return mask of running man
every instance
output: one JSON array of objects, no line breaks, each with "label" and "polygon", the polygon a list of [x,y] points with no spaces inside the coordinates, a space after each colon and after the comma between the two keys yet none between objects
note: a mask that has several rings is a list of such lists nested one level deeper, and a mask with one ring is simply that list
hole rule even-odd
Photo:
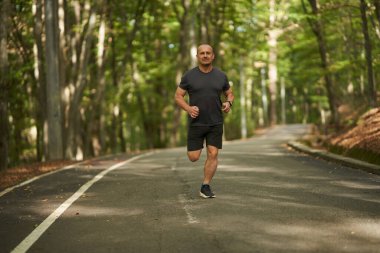
[{"label": "running man", "polygon": [[[187,154],[190,161],[194,162],[198,160],[200,156],[206,139],[207,155],[207,159],[204,166],[204,177],[200,191],[200,196],[204,198],[214,198],[215,194],[211,190],[210,183],[217,169],[218,161],[218,152],[222,147],[223,125],[223,112],[227,113],[230,112],[233,102],[234,96],[225,73],[212,65],[215,56],[212,47],[207,44],[201,44],[197,50],[197,54],[198,66],[190,70],[183,75],[175,94],[175,100],[178,105],[189,114],[189,122],[187,142]],[[185,94],[189,94],[189,103],[185,102]],[[221,98],[222,93],[227,100],[222,103]]]}]

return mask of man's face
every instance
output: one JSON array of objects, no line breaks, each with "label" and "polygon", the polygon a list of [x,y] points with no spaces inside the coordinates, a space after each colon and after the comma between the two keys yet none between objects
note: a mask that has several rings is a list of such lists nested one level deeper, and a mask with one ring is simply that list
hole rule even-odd
[{"label": "man's face", "polygon": [[205,66],[209,65],[213,62],[214,58],[214,56],[213,51],[211,47],[206,45],[205,45],[198,47],[197,57],[198,61],[201,65],[205,65]]}]

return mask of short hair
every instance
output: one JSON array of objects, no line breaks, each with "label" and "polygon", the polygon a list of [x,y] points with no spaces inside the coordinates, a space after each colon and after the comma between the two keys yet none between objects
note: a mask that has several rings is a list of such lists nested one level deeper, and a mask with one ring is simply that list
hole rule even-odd
[{"label": "short hair", "polygon": [[211,45],[207,44],[200,44],[197,49],[197,54],[198,54],[200,47],[206,46],[210,48],[211,48],[212,53],[214,54],[213,47]]}]

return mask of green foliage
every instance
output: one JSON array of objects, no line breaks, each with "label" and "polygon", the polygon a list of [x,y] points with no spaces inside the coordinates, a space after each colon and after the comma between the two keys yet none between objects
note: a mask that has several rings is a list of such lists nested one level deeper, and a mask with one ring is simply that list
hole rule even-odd
[{"label": "green foliage", "polygon": [[[79,136],[84,140],[98,136],[102,153],[131,151],[148,148],[159,148],[185,144],[186,132],[186,116],[184,112],[178,114],[173,98],[179,74],[191,67],[187,59],[179,57],[183,47],[190,54],[190,47],[202,42],[213,43],[217,58],[216,65],[226,72],[232,82],[236,100],[232,112],[225,117],[225,135],[227,139],[240,138],[242,109],[246,111],[248,133],[252,134],[257,126],[261,126],[267,115],[262,115],[263,101],[262,81],[267,84],[268,72],[268,32],[272,29],[283,31],[277,40],[277,66],[278,76],[276,109],[280,119],[280,79],[284,78],[286,92],[285,103],[287,123],[303,122],[321,123],[321,111],[329,111],[329,106],[317,40],[308,22],[317,18],[304,12],[300,1],[277,0],[275,8],[276,22],[270,25],[268,1],[204,1],[196,0],[185,10],[181,0],[165,1],[106,1],[94,8],[98,2],[85,0],[76,2],[82,8],[79,13],[74,2],[69,0],[63,5],[66,43],[64,50],[66,63],[62,87],[63,91],[71,89],[78,68],[69,61],[79,61],[91,7],[97,14],[97,20],[85,78],[86,84],[80,98],[80,111]],[[12,84],[10,88],[10,130],[11,162],[15,163],[27,156],[36,156],[37,140],[30,137],[30,129],[42,124],[38,118],[38,97],[42,73],[37,77],[34,73],[37,58],[33,50],[35,43],[33,31],[36,20],[32,10],[32,1],[12,1],[14,11],[13,24],[8,45]],[[334,80],[334,92],[338,98],[338,105],[363,103],[366,97],[366,70],[364,54],[362,29],[358,2],[320,0],[320,16],[323,26],[330,66],[328,70]],[[375,29],[379,27],[375,18],[374,7],[368,2],[369,10],[368,14],[373,24],[369,27],[373,51],[375,80],[380,80],[380,41]],[[106,29],[104,65],[100,69],[97,64],[100,20],[106,20]],[[246,98],[249,102],[244,108],[240,107],[240,67],[241,63],[245,74]],[[100,100],[96,101],[100,81],[98,77],[104,73],[105,87]],[[86,154],[91,157],[94,148],[79,144]],[[90,125],[96,126],[91,133],[85,133]],[[263,81],[260,71],[263,67],[266,73]],[[308,1],[304,1],[309,13]],[[188,30],[181,34],[183,26]],[[64,108],[66,115],[69,107]],[[94,113],[93,121],[89,122]]]}]

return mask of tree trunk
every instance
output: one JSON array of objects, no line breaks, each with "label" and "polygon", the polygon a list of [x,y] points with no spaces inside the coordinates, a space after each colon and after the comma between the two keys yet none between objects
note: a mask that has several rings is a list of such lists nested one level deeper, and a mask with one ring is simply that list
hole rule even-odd
[{"label": "tree trunk", "polygon": [[[321,59],[321,66],[323,70],[324,74],[325,86],[326,87],[330,110],[332,115],[331,122],[337,127],[339,124],[339,120],[337,112],[337,103],[334,92],[333,83],[329,69],[330,65],[328,59],[328,55],[326,47],[326,43],[323,30],[323,26],[321,21],[320,16],[318,5],[318,0],[308,0],[312,8],[312,14],[316,17],[313,21],[309,19],[309,23],[317,39],[319,52]],[[303,0],[302,2],[305,12],[307,12]]]},{"label": "tree trunk", "polygon": [[281,122],[282,124],[286,124],[286,92],[285,81],[284,77],[281,77],[281,109]]},{"label": "tree trunk", "polygon": [[[212,40],[211,42],[214,48],[215,53],[218,55],[219,49],[220,47],[221,37],[224,31],[224,29],[226,18],[227,4],[228,0],[219,0],[214,6],[215,10],[214,11],[215,18],[213,24],[214,29],[213,32]],[[217,57],[216,60],[216,64],[220,64],[221,57]]]},{"label": "tree trunk", "polygon": [[77,152],[83,152],[81,144],[80,125],[80,104],[83,94],[83,92],[87,82],[86,81],[87,67],[89,62],[90,54],[90,50],[92,45],[93,39],[93,33],[96,23],[96,12],[92,9],[88,22],[88,26],[83,42],[81,46],[81,52],[79,60],[79,65],[78,74],[75,81],[75,89],[72,100],[71,99],[68,120],[67,137],[68,144],[67,142],[65,154],[67,158],[74,158],[81,159],[81,155],[77,156]]},{"label": "tree trunk", "polygon": [[373,0],[373,2],[375,6],[375,12],[377,20],[380,26],[380,0]]},{"label": "tree trunk", "polygon": [[[105,84],[106,84],[104,75],[105,71],[104,61],[105,53],[105,46],[104,48],[106,29],[106,25],[103,19],[99,27],[98,35],[97,58],[97,63],[96,80],[93,81],[97,84],[95,99],[92,100],[92,104],[87,122],[87,132],[85,147],[85,157],[93,155],[98,156],[101,152],[101,146],[97,145],[100,143],[97,128],[100,124],[100,118],[102,111],[102,103],[104,96],[105,88]],[[91,147],[92,142],[96,146]]]},{"label": "tree trunk", "polygon": [[6,169],[8,164],[8,137],[9,133],[8,126],[8,90],[9,86],[8,79],[8,52],[7,48],[8,40],[8,31],[10,12],[10,0],[3,0],[0,6],[0,70],[0,129],[0,170]]},{"label": "tree trunk", "polygon": [[268,65],[268,71],[269,93],[270,100],[269,107],[270,105],[269,117],[269,121],[270,125],[274,125],[277,124],[277,110],[276,106],[277,102],[277,84],[278,80],[277,67],[277,40],[278,34],[277,36],[276,30],[270,30],[268,33],[269,56]]},{"label": "tree trunk", "polygon": [[[198,7],[199,31],[201,43],[208,43],[213,46],[214,52],[218,55],[220,45],[221,37],[224,31],[225,24],[226,20],[227,6],[227,0],[218,0],[210,1],[202,0]],[[220,66],[221,57],[216,57],[215,64]]]},{"label": "tree trunk", "polygon": [[67,22],[65,17],[66,15],[65,9],[66,10],[67,0],[58,0],[58,16],[59,38],[59,55],[60,59],[59,66],[59,75],[61,98],[62,127],[63,143],[63,149],[66,150],[66,139],[67,141],[66,134],[66,115],[65,110],[67,105],[66,102],[70,100],[66,100],[64,95],[65,89],[63,88],[67,87],[68,77],[66,69],[70,67],[69,62],[68,57],[69,59],[68,41],[66,40],[67,36],[66,35],[67,31],[66,26],[67,28]]},{"label": "tree trunk", "polygon": [[246,95],[245,82],[246,84],[245,75],[243,62],[243,58],[242,56],[240,62],[239,67],[240,84],[240,99],[241,119],[241,138],[246,139],[247,137],[247,121],[246,102]]},{"label": "tree trunk", "polygon": [[[269,92],[270,102],[269,121],[270,125],[274,125],[278,123],[278,102],[277,104],[278,96],[278,66],[277,68],[278,60],[278,46],[277,46],[279,37],[283,35],[286,32],[294,29],[299,26],[296,24],[291,24],[287,26],[283,26],[286,20],[287,22],[288,18],[283,12],[287,12],[289,5],[284,1],[279,2],[275,0],[269,0],[269,22],[268,39],[267,43],[269,48],[268,57],[268,70]],[[276,6],[281,6],[284,10],[281,12],[276,11],[279,7]]]},{"label": "tree trunk", "polygon": [[37,110],[37,151],[37,157],[39,161],[45,160],[46,156],[47,149],[47,126],[46,122],[47,118],[47,108],[46,101],[47,103],[46,88],[46,78],[44,69],[43,50],[43,45],[42,38],[41,34],[43,33],[43,22],[42,18],[43,14],[43,8],[42,0],[36,0],[34,4],[35,6],[35,10],[34,17],[35,21],[34,28],[34,38],[35,42],[34,49],[34,76],[37,82],[37,99],[38,103]]},{"label": "tree trunk", "polygon": [[[122,70],[123,70],[120,75],[117,75],[116,68],[114,66],[113,79],[114,85],[117,86],[117,83],[123,83],[125,78],[128,73],[131,78],[133,87],[134,86],[139,84],[135,78],[135,71],[136,67],[134,63],[133,52],[133,43],[135,39],[136,35],[140,28],[141,22],[147,6],[148,0],[138,0],[134,17],[133,18],[134,21],[132,29],[129,31],[127,30],[128,24],[124,24],[126,43],[126,47],[124,55]],[[116,127],[118,125],[117,121],[123,121],[123,113],[119,113],[118,118],[113,121],[113,125]],[[141,105],[142,98],[138,88],[136,90],[138,101]],[[121,129],[119,132],[119,137],[123,137]],[[130,66],[130,72],[124,70]],[[124,21],[128,22],[128,17],[125,17]],[[122,143],[125,143],[125,140],[121,140]],[[117,140],[115,136],[115,143],[117,143]],[[115,50],[113,54],[115,58]],[[144,110],[143,107],[139,109]]]},{"label": "tree trunk", "polygon": [[[114,29],[113,10],[110,4],[110,0],[108,0],[109,12],[109,18],[110,22],[109,25],[110,29],[111,59],[111,70],[112,84],[114,88],[118,87],[118,74],[116,65],[116,47],[115,42],[117,38],[114,33]],[[112,128],[119,133],[115,137],[112,133],[112,138],[110,141],[118,145],[118,139],[120,143],[120,148],[122,152],[127,152],[127,147],[123,129],[123,112],[120,108],[120,106],[117,102],[116,106],[119,108],[119,113],[115,117],[115,113],[113,113],[112,118]],[[100,128],[99,135],[99,139],[102,140],[101,136],[102,134],[101,126]],[[99,125],[100,127],[101,122],[100,120]]]},{"label": "tree trunk", "polygon": [[210,9],[209,5],[206,0],[200,0],[200,2],[197,9],[198,9],[197,14],[199,21],[199,27],[198,25],[199,32],[198,32],[200,39],[201,43],[211,43],[211,37],[209,29],[210,17]]},{"label": "tree trunk", "polygon": [[373,69],[372,62],[372,50],[370,38],[368,28],[367,16],[366,14],[367,10],[367,6],[365,1],[364,0],[360,0],[360,8],[362,23],[362,30],[364,38],[365,54],[366,61],[367,67],[367,74],[368,90],[368,94],[369,104],[372,108],[376,107],[377,98],[376,93],[376,89],[374,79]]},{"label": "tree trunk", "polygon": [[127,150],[126,139],[125,141],[124,130],[123,132],[125,126],[123,118],[123,111],[120,110],[117,119],[118,139],[119,139],[121,152],[126,152]]},{"label": "tree trunk", "polygon": [[59,79],[59,70],[58,61],[59,57],[58,46],[58,34],[56,33],[58,29],[57,24],[57,7],[55,1],[45,0],[45,10],[46,19],[45,23],[46,27],[46,69],[47,91],[47,109],[48,135],[48,149],[47,156],[49,160],[59,159],[63,158],[62,134],[61,115],[61,101]]},{"label": "tree trunk", "polygon": [[[195,55],[196,54],[195,35],[194,27],[195,17],[194,1],[186,0],[182,2],[182,16],[177,8],[175,3],[173,3],[173,7],[180,25],[179,42],[179,52],[177,60],[179,64],[177,66],[176,81],[176,85],[179,84],[182,76],[191,66],[195,66],[196,62]],[[174,146],[178,143],[179,136],[178,132],[181,124],[181,115],[182,111],[179,107],[175,106],[173,119],[174,121],[172,131],[171,145]]]},{"label": "tree trunk", "polygon": [[261,82],[261,89],[262,111],[260,117],[260,126],[267,126],[268,124],[268,105],[266,81],[266,72],[264,67],[263,66],[260,70]]},{"label": "tree trunk", "polygon": [[269,90],[270,102],[269,104],[270,108],[269,117],[270,125],[274,125],[277,124],[277,110],[276,106],[277,102],[277,83],[278,79],[277,68],[277,40],[281,33],[281,31],[276,29],[275,26],[276,15],[275,12],[275,4],[276,4],[275,0],[270,0],[269,5],[270,15],[269,20],[268,43],[269,48],[268,71]]},{"label": "tree trunk", "polygon": [[144,101],[143,96],[138,85],[139,85],[139,81],[137,78],[139,75],[138,70],[135,63],[133,57],[130,62],[130,66],[131,72],[130,71],[131,76],[132,84],[135,90],[135,92],[137,99],[138,106],[144,131],[145,131],[146,136],[145,140],[146,148],[150,149],[153,148],[153,139],[150,138],[151,133],[149,128],[148,115],[147,117],[148,114],[146,110],[146,106],[144,105]]}]

